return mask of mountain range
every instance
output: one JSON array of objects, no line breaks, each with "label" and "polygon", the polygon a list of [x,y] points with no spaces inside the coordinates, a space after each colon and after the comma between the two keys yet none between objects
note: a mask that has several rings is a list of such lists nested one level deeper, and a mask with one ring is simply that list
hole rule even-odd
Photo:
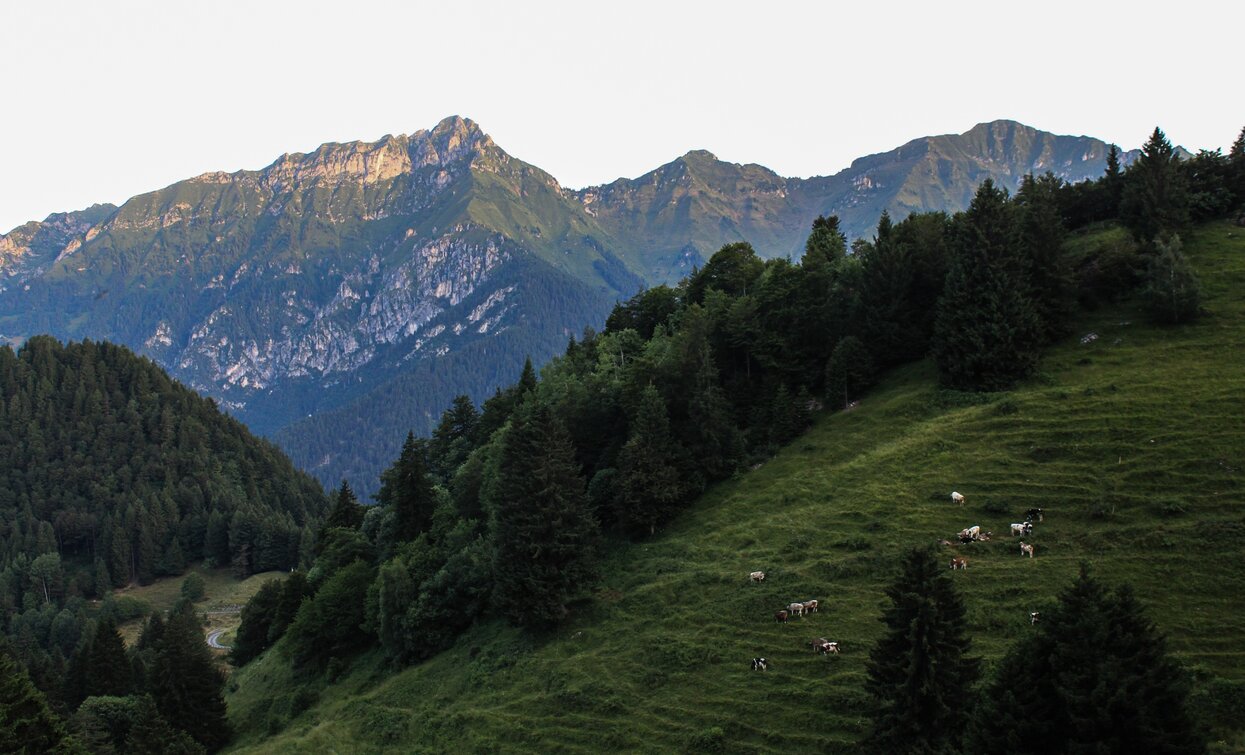
[{"label": "mountain range", "polygon": [[785,179],[764,166],[725,163],[706,151],[692,151],[642,176],[578,190],[563,188],[552,175],[505,152],[473,121],[451,116],[430,129],[369,142],[329,143],[308,154],[285,154],[262,170],[204,174],[131,199],[120,206],[100,205],[22,225],[0,238],[0,337],[15,343],[42,332],[64,339],[104,339],[128,345],[281,444],[297,463],[330,485],[345,477],[366,493],[374,489],[379,471],[394,459],[406,431],[426,432],[457,393],[483,400],[496,386],[512,382],[527,355],[539,364],[587,326],[600,324],[613,304],[646,286],[676,281],[726,243],[746,239],[765,257],[799,256],[813,218],[837,213],[848,236],[867,237],[884,208],[896,219],[917,211],[962,209],[987,176],[1013,190],[1026,173],[1050,171],[1071,182],[1102,174],[1108,144],[1086,136],[1056,136],[1009,120],[979,124],[963,134],[919,138],[887,153],[862,157],[834,176]]}]

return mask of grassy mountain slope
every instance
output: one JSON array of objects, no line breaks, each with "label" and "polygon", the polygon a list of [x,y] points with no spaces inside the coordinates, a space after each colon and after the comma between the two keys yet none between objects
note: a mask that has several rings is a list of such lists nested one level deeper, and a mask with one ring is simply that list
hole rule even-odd
[{"label": "grassy mountain slope", "polygon": [[[997,533],[993,541],[943,551],[967,556],[970,568],[954,575],[965,593],[975,649],[991,663],[1028,630],[1027,613],[1047,605],[1086,560],[1105,581],[1131,581],[1181,661],[1197,672],[1199,712],[1217,736],[1242,742],[1241,719],[1212,705],[1211,687],[1245,694],[1245,606],[1238,598],[1245,586],[1245,508],[1245,298],[1245,237],[1226,223],[1200,228],[1185,245],[1205,284],[1207,316],[1191,327],[1150,327],[1132,305],[1085,315],[1076,334],[1050,351],[1038,376],[1010,393],[967,402],[935,390],[931,365],[915,364],[893,374],[853,411],[820,417],[811,430],[762,467],[713,489],[657,538],[613,552],[598,597],[555,635],[534,639],[495,622],[476,628],[446,654],[389,676],[376,656],[366,656],[332,686],[292,679],[281,660],[267,655],[237,673],[229,705],[241,749],[269,752],[490,751],[520,752],[721,750],[730,752],[851,751],[867,724],[862,686],[868,649],[878,635],[882,591],[903,548],[948,538],[972,523]],[[1046,508],[1048,518],[1035,531],[1036,559],[1022,559],[1006,528],[1030,506]],[[788,601],[819,597],[823,611],[784,626],[771,615]],[[841,657],[816,657],[806,643],[819,635],[843,644]],[[761,654],[774,664],[767,674],[749,671],[749,660]],[[952,489],[968,496],[962,509],[947,500]],[[1080,237],[1073,248],[1088,249],[1102,238]],[[759,586],[746,578],[756,568],[769,574]],[[1100,337],[1086,345],[1077,338],[1088,331]]]}]

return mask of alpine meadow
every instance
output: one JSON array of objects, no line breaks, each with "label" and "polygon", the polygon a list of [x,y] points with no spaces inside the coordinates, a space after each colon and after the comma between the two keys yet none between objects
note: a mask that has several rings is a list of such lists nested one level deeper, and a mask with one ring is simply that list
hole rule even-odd
[{"label": "alpine meadow", "polygon": [[1138,150],[997,120],[860,159],[834,176],[793,179],[696,150],[641,177],[575,190],[503,151],[473,121],[453,116],[426,131],[284,155],[263,170],[205,174],[122,203],[55,215],[0,237],[0,527],[0,751],[74,753],[517,752],[1240,753],[1245,751],[1245,131],[1226,153],[1178,147],[1157,127]]}]

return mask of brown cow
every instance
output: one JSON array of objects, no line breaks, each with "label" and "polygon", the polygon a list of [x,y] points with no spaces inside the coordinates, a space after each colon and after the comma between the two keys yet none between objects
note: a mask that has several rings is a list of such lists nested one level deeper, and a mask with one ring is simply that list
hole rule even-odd
[{"label": "brown cow", "polygon": [[784,623],[788,620],[789,615],[788,611],[784,610],[779,610],[773,615],[778,623]]},{"label": "brown cow", "polygon": [[967,562],[965,558],[961,557],[954,557],[950,563],[950,568],[953,570],[967,570]]}]

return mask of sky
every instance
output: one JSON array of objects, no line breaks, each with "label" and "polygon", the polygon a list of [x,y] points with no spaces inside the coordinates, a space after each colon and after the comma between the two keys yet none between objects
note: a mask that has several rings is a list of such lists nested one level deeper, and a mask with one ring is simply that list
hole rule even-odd
[{"label": "sky", "polygon": [[563,185],[576,188],[642,174],[692,149],[707,149],[726,161],[762,164],[788,176],[831,175],[862,155],[885,151],[924,135],[963,132],[980,122],[1007,117],[1053,133],[1096,136],[1132,149],[1159,124],[1174,142],[1190,148],[1228,148],[1245,123],[1245,97],[1240,96],[1239,30],[1245,23],[1245,4],[1232,2],[991,2],[647,2],[435,2],[240,2],[3,0],[0,4],[0,232],[54,213],[128,198],[207,171],[262,168],[285,152],[308,152],[323,142],[365,140],[428,128],[452,113],[474,119],[506,152],[551,172]]}]

